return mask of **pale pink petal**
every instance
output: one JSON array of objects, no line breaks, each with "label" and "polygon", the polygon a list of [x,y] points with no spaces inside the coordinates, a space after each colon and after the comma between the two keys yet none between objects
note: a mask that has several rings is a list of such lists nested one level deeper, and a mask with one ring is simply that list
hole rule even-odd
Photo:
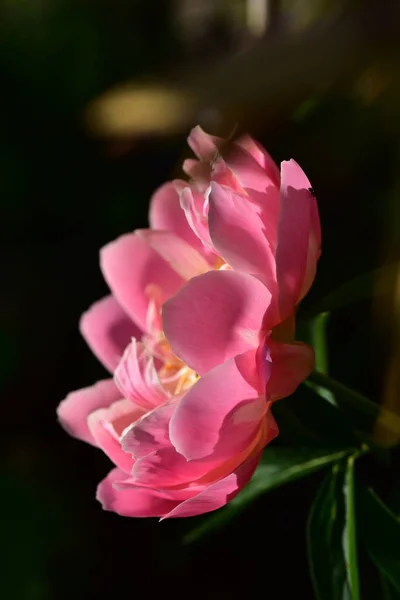
[{"label": "pale pink petal", "polygon": [[[149,217],[151,229],[171,232],[183,239],[191,246],[201,252],[203,246],[188,224],[185,214],[180,205],[179,194],[173,182],[168,182],[156,190],[151,199]],[[187,182],[183,182],[185,187],[187,186]]]},{"label": "pale pink petal", "polygon": [[188,144],[197,157],[204,161],[209,162],[214,159],[219,146],[223,141],[222,139],[208,134],[199,126],[195,126],[191,131],[188,137]]},{"label": "pale pink petal", "polygon": [[142,407],[136,406],[129,400],[123,399],[115,402],[107,408],[98,409],[88,416],[88,427],[98,447],[102,449],[115,464],[117,466],[128,474],[131,471],[134,463],[132,456],[122,450],[121,443],[122,432],[143,415],[145,410]]},{"label": "pale pink petal", "polygon": [[259,399],[262,394],[262,383],[258,375],[256,361],[256,350],[251,350],[217,366],[200,379],[186,394],[181,400],[171,418],[169,431],[171,442],[179,453],[189,460],[207,457],[218,447],[218,456],[230,457],[234,452],[240,452],[250,441],[266,409],[266,404],[263,398]]},{"label": "pale pink petal", "polygon": [[208,198],[203,194],[188,186],[180,188],[180,203],[189,225],[194,233],[201,242],[208,253],[212,253],[214,248],[210,238],[208,227]]},{"label": "pale pink petal", "polygon": [[176,404],[168,404],[158,407],[145,415],[124,432],[121,443],[124,451],[129,453],[137,459],[141,458],[157,450],[170,447],[169,432],[169,422],[176,407]]},{"label": "pale pink petal", "polygon": [[227,263],[235,270],[262,275],[264,280],[268,282],[276,280],[274,251],[267,237],[260,209],[245,196],[233,192],[228,188],[212,183],[209,201],[209,214],[208,218],[210,235],[214,246]]},{"label": "pale pink petal", "polygon": [[149,489],[140,489],[133,487],[123,489],[117,489],[113,486],[127,479],[127,475],[119,469],[113,469],[103,481],[99,485],[97,489],[97,498],[102,505],[103,509],[111,511],[123,516],[134,517],[162,517],[173,509],[177,504],[177,500],[166,499],[158,495],[157,492]]},{"label": "pale pink petal", "polygon": [[98,381],[95,385],[72,392],[60,403],[57,409],[57,413],[60,423],[67,432],[71,435],[95,446],[97,445],[87,425],[87,418],[89,414],[98,409],[107,407],[121,398],[121,394],[115,385],[112,379]]},{"label": "pale pink petal", "polygon": [[174,353],[199,374],[203,374],[213,367],[238,354],[258,346],[264,316],[271,303],[271,295],[267,288],[256,278],[248,274],[231,271],[213,271],[192,279],[183,287],[181,291],[163,306],[163,317],[164,331]]},{"label": "pale pink petal", "polygon": [[255,457],[251,458],[239,467],[231,474],[207,487],[202,491],[193,497],[181,503],[175,508],[170,511],[164,518],[187,517],[203,514],[220,508],[226,504],[235,497],[238,493],[250,480],[256,468],[261,457],[261,453],[258,453]]},{"label": "pale pink petal", "polygon": [[136,235],[142,239],[162,257],[171,267],[176,273],[186,280],[211,270],[207,262],[199,252],[185,241],[172,233],[161,231],[153,231],[148,229],[146,230],[137,230]]},{"label": "pale pink petal", "polygon": [[299,299],[306,274],[307,261],[311,223],[311,211],[314,200],[309,190],[310,184],[303,171],[294,160],[281,162],[281,171],[280,213],[278,227],[278,243],[276,253],[277,273],[281,318],[282,320],[290,315]]},{"label": "pale pink petal", "polygon": [[267,383],[267,393],[271,400],[275,400],[289,396],[295,391],[299,384],[309,376],[314,366],[314,353],[313,348],[303,343],[299,342],[291,344],[284,344],[269,338],[268,343],[271,361],[271,371],[269,379]]},{"label": "pale pink petal", "polygon": [[183,281],[159,255],[142,239],[133,233],[124,235],[106,246],[101,250],[101,268],[106,281],[117,301],[130,317],[144,330],[146,326],[146,318],[149,300],[146,289],[150,285],[155,285],[159,287],[165,300],[173,295],[182,285]]},{"label": "pale pink petal", "polygon": [[141,331],[124,312],[112,296],[108,296],[93,304],[88,311],[83,314],[80,321],[80,331],[92,351],[110,372],[113,372],[123,354],[124,350],[133,336],[140,339],[141,335]]},{"label": "pale pink petal", "polygon": [[141,406],[147,410],[150,410],[166,401],[169,396],[160,383],[154,363],[153,357],[147,351],[142,344],[133,339],[127,347],[123,356],[114,374],[114,381],[124,397]]}]

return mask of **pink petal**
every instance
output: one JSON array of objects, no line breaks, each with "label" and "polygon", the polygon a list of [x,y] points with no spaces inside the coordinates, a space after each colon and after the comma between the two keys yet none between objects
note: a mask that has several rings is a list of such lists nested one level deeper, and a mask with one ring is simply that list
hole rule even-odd
[{"label": "pink petal", "polygon": [[113,486],[127,479],[127,475],[118,469],[113,469],[103,481],[99,485],[97,491],[97,498],[103,506],[103,509],[111,511],[123,516],[134,517],[162,517],[173,509],[177,504],[177,500],[166,499],[158,495],[157,492],[149,489],[139,489],[135,487],[128,488],[121,490]]},{"label": "pink petal", "polygon": [[238,493],[250,480],[256,468],[261,457],[261,452],[254,457],[250,459],[240,466],[235,472],[205,488],[205,489],[193,497],[181,503],[162,518],[188,517],[203,514],[220,508],[226,504],[235,497]]},{"label": "pink petal", "polygon": [[171,268],[148,244],[133,233],[124,235],[106,246],[101,250],[101,266],[105,279],[117,301],[130,317],[144,330],[146,326],[146,317],[149,301],[146,289],[150,285],[155,285],[159,287],[162,293],[164,301],[178,291],[183,281]]},{"label": "pink petal", "polygon": [[194,233],[201,242],[205,250],[209,254],[213,252],[214,248],[210,238],[208,227],[208,219],[207,215],[208,209],[208,203],[203,193],[197,191],[189,186],[185,186],[180,189],[180,203],[189,225]]},{"label": "pink petal", "polygon": [[[274,172],[272,180],[270,175],[247,151],[243,150],[239,145],[233,144],[224,157],[227,165],[240,183],[241,187],[246,189],[253,190],[260,192],[265,192],[269,187],[276,188],[276,176]],[[278,183],[279,186],[279,178]]]},{"label": "pink petal", "polygon": [[206,272],[210,270],[209,264],[197,250],[191,246],[184,240],[169,232],[146,230],[137,230],[136,235],[142,239],[162,257],[171,267],[174,271],[184,279],[188,279]]},{"label": "pink petal", "polygon": [[[153,230],[167,231],[176,235],[185,241],[192,247],[201,252],[203,247],[201,242],[193,232],[188,224],[185,214],[180,205],[179,195],[173,182],[168,182],[160,187],[153,195],[151,200],[149,217],[150,225]],[[183,185],[187,186],[186,181]]]},{"label": "pink petal", "polygon": [[261,145],[248,135],[245,135],[235,141],[235,143],[250,154],[264,170],[274,185],[279,188],[280,184],[280,172],[278,167],[275,162],[266,150]]},{"label": "pink petal", "polygon": [[281,343],[269,338],[268,343],[271,360],[271,373],[267,385],[267,393],[271,400],[275,400],[289,396],[295,391],[299,384],[305,380],[310,374],[314,366],[314,352],[312,347],[300,342],[289,344]]},{"label": "pink petal", "polygon": [[210,464],[199,461],[188,461],[172,447],[170,446],[156,451],[136,461],[132,471],[132,480],[136,485],[160,489],[165,489],[186,486],[193,483],[205,474],[210,467]]},{"label": "pink petal", "polygon": [[121,394],[115,385],[112,379],[98,381],[95,385],[72,392],[58,405],[57,412],[60,423],[69,434],[95,446],[97,445],[87,425],[87,418],[89,414],[98,409],[107,407],[117,400],[121,399]]},{"label": "pink petal", "polygon": [[176,407],[176,404],[168,404],[158,407],[145,415],[124,432],[122,440],[122,447],[124,451],[130,453],[137,459],[141,458],[157,450],[170,447],[171,445],[169,438],[169,422]]},{"label": "pink petal", "polygon": [[207,134],[200,126],[196,126],[191,131],[188,137],[188,142],[189,146],[198,158],[199,158],[203,161],[208,162],[213,160],[220,144],[223,143],[223,139]]},{"label": "pink petal", "polygon": [[141,343],[137,343],[136,339],[132,339],[131,344],[129,344],[114,374],[114,381],[124,397],[141,406],[147,410],[150,410],[159,405],[164,403],[169,397],[163,388],[159,380],[152,356],[146,350]]},{"label": "pink petal", "polygon": [[276,280],[274,251],[266,236],[266,232],[261,213],[260,208],[251,202],[248,197],[236,193],[213,182],[209,202],[209,219],[208,217],[210,235],[214,246],[227,263],[234,269],[263,276],[263,280],[272,282]]},{"label": "pink petal", "polygon": [[311,226],[310,230],[306,269],[302,288],[300,294],[299,301],[307,294],[314,280],[317,267],[317,263],[321,253],[321,229],[317,204],[315,198],[312,198],[311,211]]},{"label": "pink petal", "polygon": [[241,451],[249,444],[259,425],[261,419],[266,410],[266,403],[262,396],[261,381],[257,373],[256,350],[251,350],[217,366],[201,378],[186,394],[181,400],[171,418],[169,431],[171,442],[177,451],[189,460],[207,457],[217,450],[219,458],[228,458],[234,454]]},{"label": "pink petal", "polygon": [[92,351],[110,372],[113,372],[123,354],[124,350],[130,341],[132,337],[140,338],[141,334],[140,330],[124,312],[112,296],[107,296],[92,305],[87,312],[82,315],[80,322],[80,331]]},{"label": "pink petal", "polygon": [[309,191],[310,183],[302,170],[294,160],[281,162],[281,176],[280,211],[278,229],[278,243],[276,252],[277,276],[279,288],[280,308],[282,320],[289,316],[299,299],[306,274],[307,260],[309,248],[309,240],[311,224],[311,210],[314,199]]},{"label": "pink petal", "polygon": [[121,439],[123,431],[143,415],[144,411],[142,407],[135,406],[131,401],[125,399],[114,402],[107,408],[98,409],[88,416],[88,427],[98,447],[102,449],[115,464],[117,466],[128,474],[131,471],[134,463],[132,456],[123,451],[121,445]]},{"label": "pink petal", "polygon": [[213,367],[238,354],[258,345],[264,316],[271,302],[271,295],[267,288],[257,279],[248,274],[231,271],[213,271],[192,279],[183,287],[181,291],[163,306],[163,317],[164,331],[174,353],[198,373],[203,374]]}]

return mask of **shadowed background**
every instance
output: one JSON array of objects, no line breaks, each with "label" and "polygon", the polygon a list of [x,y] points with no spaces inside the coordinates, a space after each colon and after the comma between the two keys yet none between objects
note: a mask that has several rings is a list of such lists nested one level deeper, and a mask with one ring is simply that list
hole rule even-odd
[{"label": "shadowed background", "polygon": [[[107,290],[98,266],[98,248],[122,233],[146,226],[148,205],[152,191],[165,180],[179,175],[182,158],[188,154],[185,138],[190,128],[200,122],[207,130],[227,136],[238,126],[263,142],[277,162],[294,157],[309,176],[319,202],[323,233],[323,252],[315,285],[304,305],[304,309],[352,277],[399,258],[400,61],[399,9],[396,2],[273,1],[105,0],[34,0],[16,3],[7,0],[1,5],[0,64],[1,89],[0,142],[1,235],[0,370],[4,449],[1,456],[2,567],[1,596],[8,599],[99,598],[144,594],[151,598],[167,593],[176,597],[241,598],[258,594],[286,598],[294,592],[312,599],[305,548],[304,530],[307,510],[321,476],[295,482],[260,499],[226,529],[187,548],[180,539],[198,520],[163,522],[126,519],[103,511],[94,498],[96,485],[111,468],[102,452],[69,438],[56,422],[55,407],[68,393],[106,375],[81,338],[76,327],[81,313]],[[397,340],[398,305],[395,282],[376,281],[387,293],[336,311],[329,320],[330,374],[367,395],[398,409]]]}]

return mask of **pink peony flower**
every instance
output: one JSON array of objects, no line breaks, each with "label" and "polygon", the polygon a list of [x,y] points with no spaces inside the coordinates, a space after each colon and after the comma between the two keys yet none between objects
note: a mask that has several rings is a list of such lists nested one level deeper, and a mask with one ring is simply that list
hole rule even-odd
[{"label": "pink peony flower", "polygon": [[291,394],[313,367],[313,349],[294,340],[294,314],[296,306],[309,288],[314,278],[320,243],[319,217],[309,182],[295,161],[282,162],[281,172],[266,152],[250,138],[239,139],[225,160],[218,154],[222,142],[195,128],[188,141],[200,160],[185,161],[184,168],[193,179],[188,183],[181,181],[165,184],[154,194],[150,209],[150,228],[126,235],[101,250],[101,266],[112,295],[95,304],[81,319],[81,331],[92,350],[115,377],[69,395],[58,407],[59,420],[71,434],[101,448],[117,466],[98,487],[98,497],[105,508],[127,516],[181,517],[200,514],[219,508],[233,498],[251,478],[266,444],[279,433],[270,409],[273,401]]}]

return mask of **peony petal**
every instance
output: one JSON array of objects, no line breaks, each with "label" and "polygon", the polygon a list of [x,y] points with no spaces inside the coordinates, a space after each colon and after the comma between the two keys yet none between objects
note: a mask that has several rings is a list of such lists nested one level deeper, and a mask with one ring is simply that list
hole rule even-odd
[{"label": "peony petal", "polygon": [[299,342],[291,344],[285,344],[269,339],[268,341],[271,363],[271,373],[267,385],[267,393],[271,400],[277,400],[289,396],[295,391],[299,384],[305,380],[310,374],[314,366],[315,357],[313,348],[303,343]]},{"label": "peony petal", "polygon": [[282,320],[288,317],[293,310],[300,297],[306,273],[311,223],[311,211],[314,200],[309,190],[310,183],[301,168],[294,160],[282,161],[281,172],[280,212],[278,227],[278,243],[276,253],[277,275],[279,290],[279,301]]},{"label": "peony petal", "polygon": [[187,186],[180,189],[180,203],[189,225],[194,233],[201,242],[207,255],[212,257],[214,249],[210,237],[208,226],[208,220],[207,216],[208,208],[208,201],[204,194],[199,192]]},{"label": "peony petal", "polygon": [[87,425],[87,418],[89,414],[98,409],[107,407],[117,400],[121,399],[121,394],[115,385],[112,379],[98,381],[95,385],[72,392],[60,403],[57,409],[58,418],[64,429],[71,435],[93,445],[97,445]]},{"label": "peony petal", "polygon": [[213,367],[250,348],[258,346],[260,333],[264,315],[271,304],[271,295],[267,288],[256,278],[248,274],[231,271],[213,271],[190,280],[181,291],[163,306],[163,321],[164,331],[174,353],[199,374],[203,374]]},{"label": "peony petal", "polygon": [[[151,229],[162,231],[167,231],[176,235],[186,242],[192,247],[202,252],[203,245],[188,224],[185,214],[180,205],[179,193],[176,189],[176,185],[172,182],[168,182],[156,190],[151,199],[149,217]],[[183,182],[185,187],[187,186],[187,182]]]},{"label": "peony petal", "polygon": [[141,406],[147,410],[151,410],[155,407],[163,403],[170,397],[163,388],[159,380],[152,356],[146,350],[142,344],[133,339],[129,344],[114,374],[114,381],[124,397]]},{"label": "peony petal", "polygon": [[181,503],[162,518],[170,518],[194,516],[206,513],[222,507],[235,497],[240,490],[249,482],[256,468],[261,457],[261,452],[238,467],[233,473],[209,486],[193,497]]},{"label": "peony petal", "polygon": [[143,240],[133,233],[124,235],[106,246],[101,250],[101,267],[104,276],[117,301],[130,317],[144,330],[146,326],[146,318],[149,300],[146,290],[149,285],[155,285],[159,287],[162,293],[164,301],[176,293],[184,282],[159,255]]},{"label": "peony petal", "polygon": [[149,489],[140,489],[134,487],[123,489],[115,489],[115,485],[127,479],[127,475],[119,469],[113,469],[103,481],[99,485],[97,489],[97,499],[102,505],[103,509],[111,511],[123,516],[134,517],[162,517],[173,509],[177,504],[177,500],[166,499],[157,494],[157,492]]},{"label": "peony petal", "polygon": [[274,251],[266,236],[266,232],[261,213],[260,208],[251,202],[248,197],[233,192],[228,188],[220,186],[214,182],[211,187],[209,202],[209,231],[214,246],[227,263],[236,270],[254,274],[261,274],[264,281],[272,282],[276,280]]},{"label": "peony petal", "polygon": [[235,144],[250,154],[264,170],[274,185],[279,188],[280,184],[280,173],[279,168],[268,152],[263,147],[263,146],[247,135],[235,140]]},{"label": "peony petal", "polygon": [[98,409],[88,416],[88,427],[96,443],[118,467],[127,473],[131,472],[134,462],[132,456],[123,451],[121,445],[121,439],[123,431],[143,415],[144,411],[142,407],[136,406],[129,400],[123,399],[115,402],[107,408]]},{"label": "peony petal", "polygon": [[129,428],[125,431],[121,441],[123,450],[129,453],[137,459],[141,458],[157,450],[170,447],[171,445],[169,438],[169,422],[176,407],[176,404],[165,404],[146,414]]},{"label": "peony petal", "polygon": [[124,312],[112,296],[107,296],[92,305],[87,312],[82,315],[80,322],[80,331],[92,351],[110,372],[113,372],[123,354],[124,350],[129,343],[132,337],[141,338],[141,332],[138,328]]},{"label": "peony petal", "polygon": [[257,429],[261,419],[266,410],[265,400],[259,397],[262,393],[262,383],[257,373],[256,358],[256,350],[250,350],[244,354],[237,356],[214,368],[199,380],[186,394],[181,400],[171,418],[169,432],[171,442],[177,451],[188,460],[192,460],[209,456],[217,449],[219,458],[228,458],[234,454],[241,451],[249,444]]},{"label": "peony petal", "polygon": [[146,230],[137,230],[136,235],[142,239],[162,257],[171,267],[176,273],[186,280],[190,278],[204,273],[210,270],[209,264],[197,250],[191,246],[184,240],[169,232]]},{"label": "peony petal", "polygon": [[187,139],[189,147],[190,147],[197,157],[206,162],[211,162],[215,157],[219,146],[223,143],[222,139],[208,134],[199,126],[195,126],[191,131]]}]

